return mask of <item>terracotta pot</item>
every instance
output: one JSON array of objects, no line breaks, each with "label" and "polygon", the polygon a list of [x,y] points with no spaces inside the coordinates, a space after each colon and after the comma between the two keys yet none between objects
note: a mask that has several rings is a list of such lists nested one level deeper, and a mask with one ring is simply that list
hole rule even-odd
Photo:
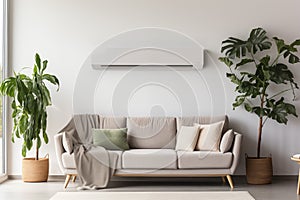
[{"label": "terracotta pot", "polygon": [[272,183],[273,170],[272,165],[272,158],[270,157],[263,157],[259,158],[255,157],[250,157],[246,156],[246,167],[247,183],[250,184],[268,184]]},{"label": "terracotta pot", "polygon": [[35,158],[24,158],[22,162],[22,178],[24,182],[47,182],[49,171],[49,158],[39,158],[39,160],[35,160]]}]

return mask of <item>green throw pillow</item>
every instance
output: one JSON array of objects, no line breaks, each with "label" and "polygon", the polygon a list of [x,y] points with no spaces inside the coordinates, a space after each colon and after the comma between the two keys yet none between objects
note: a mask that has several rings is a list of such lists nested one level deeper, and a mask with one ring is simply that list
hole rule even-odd
[{"label": "green throw pillow", "polygon": [[129,146],[127,140],[127,128],[124,128],[120,129],[92,129],[93,137],[93,144],[99,146],[101,146],[108,150],[128,150],[129,148]]}]

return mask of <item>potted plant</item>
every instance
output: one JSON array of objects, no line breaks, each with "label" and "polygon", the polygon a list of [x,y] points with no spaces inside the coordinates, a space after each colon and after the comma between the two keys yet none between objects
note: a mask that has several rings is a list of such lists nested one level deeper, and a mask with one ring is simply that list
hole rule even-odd
[{"label": "potted plant", "polygon": [[[296,82],[295,84],[293,73],[289,70],[289,66],[299,62],[299,57],[295,54],[300,43],[300,39],[296,40],[290,44],[286,44],[284,40],[276,37],[268,38],[265,30],[261,28],[256,28],[251,31],[248,39],[246,40],[230,37],[222,42],[221,52],[226,55],[218,59],[227,65],[230,71],[226,75],[236,86],[235,91],[238,93],[233,104],[233,109],[243,105],[245,110],[258,116],[258,129],[257,152],[256,157],[250,157],[246,156],[246,166],[247,182],[251,184],[264,184],[271,183],[273,170],[272,169],[272,157],[261,157],[261,144],[263,128],[268,119],[272,119],[279,123],[287,124],[289,115],[297,116],[295,106],[288,102],[284,97],[285,93],[290,92],[295,99],[294,90],[299,88]],[[271,48],[274,43],[277,49]]]},{"label": "potted plant", "polygon": [[18,73],[14,73],[14,76],[6,78],[0,85],[0,90],[1,94],[12,98],[11,106],[12,110],[12,117],[14,123],[12,137],[12,142],[14,142],[15,138],[23,138],[22,152],[22,156],[26,157],[27,150],[31,150],[35,142],[35,147],[36,151],[35,158],[23,158],[22,165],[22,179],[26,182],[36,182],[47,181],[49,168],[49,158],[39,158],[39,152],[42,142],[41,136],[45,143],[48,144],[48,138],[46,130],[47,126],[47,106],[51,106],[51,98],[50,93],[46,85],[45,80],[57,86],[59,90],[59,81],[55,75],[47,74],[45,72],[48,62],[47,60],[41,61],[40,57],[37,53],[35,56],[35,62],[32,76],[27,76],[26,74]]}]

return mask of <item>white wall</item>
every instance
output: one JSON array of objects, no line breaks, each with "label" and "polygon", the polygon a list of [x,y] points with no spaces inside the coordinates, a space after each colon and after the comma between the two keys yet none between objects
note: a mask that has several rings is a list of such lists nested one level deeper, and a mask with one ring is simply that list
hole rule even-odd
[{"label": "white wall", "polygon": [[[300,36],[299,14],[300,1],[296,0],[253,0],[249,1],[233,0],[222,1],[218,0],[203,1],[195,0],[186,1],[172,0],[155,0],[149,1],[141,0],[27,0],[10,0],[10,32],[9,36],[10,58],[10,67],[18,71],[24,66],[32,66],[34,53],[39,52],[41,56],[49,60],[49,72],[58,76],[61,82],[61,89],[57,94],[52,86],[53,105],[49,110],[49,119],[48,130],[50,138],[49,144],[42,147],[41,154],[50,153],[50,174],[61,174],[56,161],[53,138],[57,132],[69,119],[74,111],[73,94],[77,78],[83,64],[93,50],[104,41],[122,32],[142,27],[158,27],[172,29],[185,34],[199,42],[207,51],[205,55],[205,67],[199,74],[194,71],[180,71],[181,78],[178,79],[178,73],[170,70],[139,70],[130,72],[131,79],[123,77],[129,70],[109,70],[104,73],[95,93],[96,104],[93,111],[109,114],[116,111],[119,115],[126,114],[140,115],[157,114],[174,115],[181,114],[180,107],[185,108],[183,113],[198,114],[228,114],[234,128],[244,134],[243,151],[253,156],[256,148],[257,118],[240,109],[232,112],[231,105],[234,98],[233,86],[225,77],[226,67],[219,63],[217,59],[220,54],[220,43],[229,36],[246,37],[253,27],[263,27],[272,35],[276,35],[290,41]],[[289,159],[291,155],[300,151],[299,119],[291,118],[288,126],[279,125],[270,121],[264,129],[263,144],[263,151],[265,155],[273,154],[274,174],[297,174],[298,166]],[[115,88],[120,81],[123,85],[136,83],[134,78],[157,82],[168,80],[172,83],[170,87],[181,95],[183,101],[175,101],[172,95],[162,88],[146,87],[141,91],[137,92],[133,99],[114,99],[114,103],[119,105],[112,110],[111,102],[114,95],[122,94],[121,88]],[[21,148],[19,140],[16,144],[8,144],[8,174],[13,175],[21,174]],[[297,81],[300,83],[300,64],[293,67]],[[237,173],[244,174],[244,155]],[[198,108],[188,102],[191,94],[193,99]],[[190,86],[183,98],[185,91],[181,84],[186,84]],[[128,102],[128,109],[123,107],[124,101]],[[300,111],[300,104],[298,99],[296,105]],[[84,103],[79,110],[84,112]],[[87,75],[87,84],[89,79]]]}]

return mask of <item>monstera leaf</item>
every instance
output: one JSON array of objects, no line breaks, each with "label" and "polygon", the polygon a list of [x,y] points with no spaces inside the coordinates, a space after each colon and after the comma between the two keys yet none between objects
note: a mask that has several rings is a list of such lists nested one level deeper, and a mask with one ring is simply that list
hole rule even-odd
[{"label": "monstera leaf", "polygon": [[287,65],[280,63],[275,65],[269,68],[270,75],[270,80],[276,83],[277,84],[286,84],[288,82],[293,82],[293,77],[294,79],[293,73],[288,69]]},{"label": "monstera leaf", "polygon": [[290,114],[296,117],[298,117],[298,115],[296,113],[296,109],[294,105],[284,102],[284,97],[281,98],[281,99],[273,103],[271,107],[270,105],[271,111],[269,114],[269,117],[275,120],[279,123],[282,123],[287,124],[288,121],[287,116]]},{"label": "monstera leaf", "polygon": [[245,41],[232,37],[228,37],[230,38],[222,42],[222,45],[224,45],[221,50],[222,53],[225,52],[225,55],[229,58],[233,59],[236,57],[240,58],[241,57],[246,56],[247,48],[247,41]]},{"label": "monstera leaf", "polygon": [[[244,57],[248,54],[246,53],[251,53],[255,54],[259,50],[261,51],[266,50],[271,48],[272,44],[266,35],[266,31],[261,28],[257,28],[252,30],[248,39],[244,41],[245,40],[237,39],[239,38],[230,37],[226,40],[222,42],[222,46],[221,50],[222,54],[224,52],[227,57],[232,59]],[[249,62],[253,62],[253,59],[245,59],[244,61],[239,64],[240,66]]]},{"label": "monstera leaf", "polygon": [[300,61],[298,56],[297,56],[294,54],[293,53],[297,52],[297,50],[296,46],[300,46],[300,41],[299,39],[294,41],[294,42],[289,45],[285,44],[284,40],[282,39],[276,38],[278,37],[273,37],[273,38],[275,41],[277,48],[279,54],[283,54],[285,59],[286,58],[288,57],[288,62],[292,64],[297,63]]},{"label": "monstera leaf", "polygon": [[264,29],[260,28],[256,28],[251,31],[250,36],[247,41],[248,47],[249,47],[248,50],[250,52],[252,51],[255,55],[259,48],[260,52],[261,51],[270,49],[272,45],[272,43],[268,40],[270,39],[266,36],[266,32]]}]

